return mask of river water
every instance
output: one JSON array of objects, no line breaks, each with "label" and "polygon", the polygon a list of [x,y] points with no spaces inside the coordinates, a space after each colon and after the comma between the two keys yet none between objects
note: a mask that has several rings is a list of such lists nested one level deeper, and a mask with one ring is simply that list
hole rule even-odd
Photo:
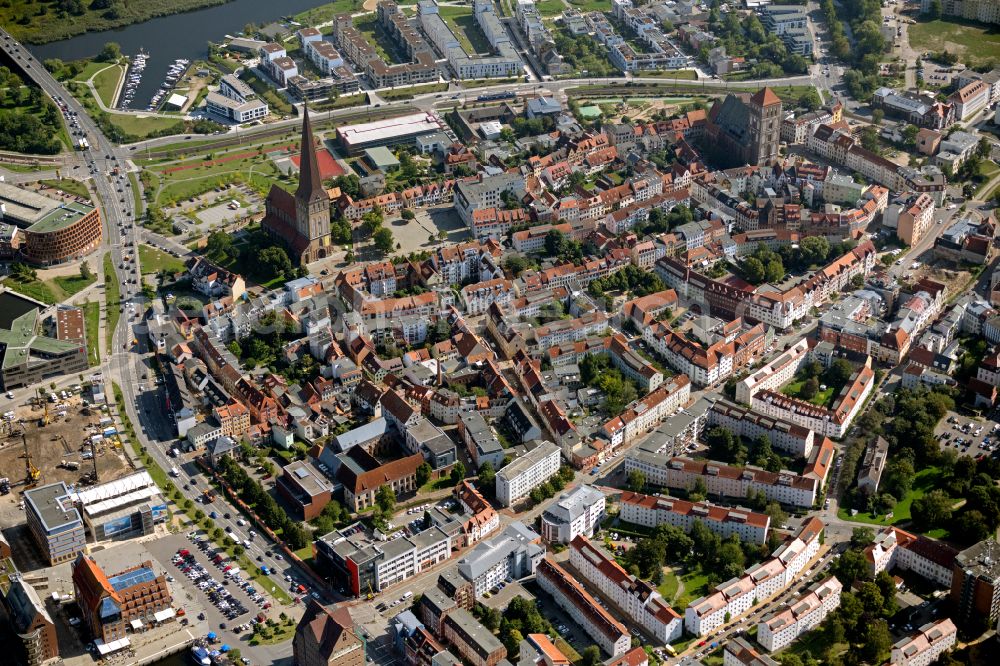
[{"label": "river water", "polygon": [[106,42],[113,41],[120,45],[124,54],[134,56],[141,48],[150,55],[131,108],[144,109],[153,95],[161,86],[171,65],[178,59],[193,60],[207,56],[207,42],[220,43],[226,34],[237,34],[247,23],[264,24],[324,4],[324,0],[232,0],[225,4],[194,11],[157,18],[117,30],[87,33],[65,40],[29,47],[38,59],[58,58],[66,61],[95,56]]}]

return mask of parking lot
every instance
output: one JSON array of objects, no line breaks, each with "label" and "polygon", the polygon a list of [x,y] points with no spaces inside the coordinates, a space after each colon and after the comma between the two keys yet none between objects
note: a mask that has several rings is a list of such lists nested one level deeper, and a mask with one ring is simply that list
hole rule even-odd
[{"label": "parking lot", "polygon": [[1000,445],[1000,424],[994,420],[983,418],[975,418],[949,411],[934,431],[942,448],[954,450],[960,455],[965,455],[977,458],[984,456],[997,454],[997,450]]},{"label": "parking lot", "polygon": [[[254,602],[254,593],[248,593],[247,587],[253,588],[239,572],[233,574],[234,568],[220,557],[220,564],[213,564],[214,547],[199,548],[188,535],[172,535],[147,544],[150,550],[167,572],[172,589],[183,589],[187,598],[196,600],[189,610],[208,630],[219,634],[220,641],[244,648],[243,643],[249,641],[249,633],[239,627],[247,624],[261,612],[267,612],[263,603]],[[187,556],[179,556],[178,552],[188,552]],[[181,595],[175,593],[175,598],[182,600]],[[181,602],[180,607],[188,606]]]}]

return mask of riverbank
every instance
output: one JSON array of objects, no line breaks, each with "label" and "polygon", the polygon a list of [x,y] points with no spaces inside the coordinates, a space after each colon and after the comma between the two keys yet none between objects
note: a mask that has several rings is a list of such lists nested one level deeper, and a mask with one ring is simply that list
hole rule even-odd
[{"label": "riverbank", "polygon": [[55,5],[36,3],[29,6],[21,3],[10,3],[6,6],[0,6],[0,24],[21,41],[32,44],[43,44],[58,41],[86,33],[118,29],[154,18],[192,11],[227,3],[233,0],[172,0],[168,3],[161,0],[131,0],[127,3],[114,3],[114,9],[91,9],[103,3],[80,3],[81,13],[76,15],[59,10]]}]

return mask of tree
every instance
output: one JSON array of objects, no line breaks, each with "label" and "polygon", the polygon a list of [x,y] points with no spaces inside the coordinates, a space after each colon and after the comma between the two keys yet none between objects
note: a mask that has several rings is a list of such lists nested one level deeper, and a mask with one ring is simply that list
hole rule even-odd
[{"label": "tree", "polygon": [[233,552],[236,557],[241,556],[245,551],[244,547],[240,544],[235,544],[233,547]]},{"label": "tree", "polygon": [[766,270],[764,264],[754,256],[751,256],[742,262],[742,270],[747,281],[754,284],[759,284],[765,280]]},{"label": "tree", "polygon": [[627,487],[634,492],[639,493],[645,488],[646,482],[645,474],[640,470],[636,469],[629,472],[627,480]]},{"label": "tree", "polygon": [[822,102],[817,91],[814,87],[811,87],[801,95],[798,100],[800,106],[809,111],[816,111],[822,104]]},{"label": "tree", "polygon": [[242,659],[241,652],[238,648],[234,648],[229,651],[227,656],[231,663],[237,664],[241,662]]},{"label": "tree", "polygon": [[90,266],[89,261],[85,260],[80,264],[80,277],[84,280],[90,282],[94,277],[94,273]]},{"label": "tree", "polygon": [[416,484],[418,488],[424,486],[430,479],[433,471],[431,467],[427,462],[422,462],[416,470]]},{"label": "tree", "polygon": [[830,366],[824,374],[824,378],[827,384],[835,386],[844,386],[853,374],[854,370],[850,363],[846,359],[838,358],[833,361]]},{"label": "tree", "polygon": [[600,648],[595,645],[590,645],[583,650],[581,654],[580,666],[597,666],[602,663]]},{"label": "tree", "polygon": [[931,0],[928,6],[927,17],[932,20],[940,20],[943,12],[941,0]]},{"label": "tree", "polygon": [[114,62],[121,58],[121,50],[119,44],[115,42],[106,42],[96,58],[99,62]]},{"label": "tree", "polygon": [[259,252],[255,265],[260,266],[263,270],[263,274],[273,278],[286,276],[292,272],[292,264],[284,248],[276,246],[272,246],[266,248]]},{"label": "tree", "polygon": [[810,400],[818,394],[819,386],[819,380],[815,377],[809,377],[803,384],[799,392],[801,397],[806,400]]},{"label": "tree", "polygon": [[460,460],[453,465],[450,476],[451,482],[456,485],[462,481],[465,477],[466,469],[464,465]]},{"label": "tree", "polygon": [[877,108],[872,111],[872,120],[873,124],[877,125],[881,125],[884,119],[884,112],[881,108]]},{"label": "tree", "polygon": [[224,262],[229,258],[232,247],[232,237],[228,234],[221,231],[214,231],[209,234],[206,243],[206,253],[213,261],[220,262]]},{"label": "tree", "polygon": [[375,245],[383,255],[388,254],[393,248],[395,244],[395,241],[391,230],[385,227],[380,227],[373,233],[373,240]]},{"label": "tree", "polygon": [[376,492],[375,502],[378,508],[385,514],[391,514],[395,508],[396,502],[396,497],[395,493],[389,485],[381,485]]},{"label": "tree", "polygon": [[699,477],[697,477],[688,494],[690,500],[694,502],[702,501],[707,497],[708,493],[707,487],[704,481]]},{"label": "tree", "polygon": [[491,462],[485,461],[480,467],[478,471],[478,477],[480,486],[492,492],[494,491],[495,477],[495,471]]},{"label": "tree", "polygon": [[892,640],[887,624],[885,620],[880,619],[867,623],[863,636],[863,644],[861,652],[865,659],[870,663],[882,663],[889,655],[890,649],[892,645]]}]

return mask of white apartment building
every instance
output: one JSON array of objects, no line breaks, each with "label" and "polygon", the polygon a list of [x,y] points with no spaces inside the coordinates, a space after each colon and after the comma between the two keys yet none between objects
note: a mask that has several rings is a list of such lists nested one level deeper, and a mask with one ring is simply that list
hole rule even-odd
[{"label": "white apartment building", "polygon": [[519,579],[534,573],[538,564],[544,556],[545,548],[539,544],[539,535],[519,521],[511,523],[500,535],[492,539],[480,542],[458,562],[458,571],[465,578],[473,583],[477,598],[502,582]]},{"label": "white apartment building", "polygon": [[915,635],[900,640],[893,647],[890,659],[890,666],[926,666],[932,663],[944,652],[952,648],[955,644],[957,632],[956,627],[950,618],[946,618],[933,623],[929,623],[921,627]]},{"label": "white apartment building", "polygon": [[793,379],[799,368],[808,358],[809,349],[807,340],[803,338],[775,359],[738,383],[736,390],[736,401],[743,404],[750,404],[753,396],[758,390],[776,390]]},{"label": "white apartment building", "polygon": [[803,634],[815,628],[834,610],[839,607],[842,585],[836,577],[831,577],[814,585],[804,594],[790,602],[782,608],[765,616],[758,624],[757,641],[770,653],[781,649]]},{"label": "white apartment building", "polygon": [[451,553],[451,537],[437,527],[433,527],[412,537],[395,539],[384,543],[381,547],[384,558],[376,565],[376,579],[379,591],[409,578],[448,559]]},{"label": "white apartment building", "polygon": [[735,434],[750,439],[754,439],[762,435],[768,437],[774,449],[789,453],[796,457],[807,458],[812,452],[815,441],[814,431],[783,420],[763,415],[724,399],[716,400],[708,412],[708,425],[727,428]]},{"label": "white apartment building", "polygon": [[570,545],[570,562],[584,580],[595,586],[601,594],[612,601],[627,614],[629,618],[652,634],[660,643],[669,644],[680,638],[683,628],[681,617],[669,605],[651,584],[631,576],[611,557],[598,546],[579,535]]},{"label": "white apartment building", "polygon": [[558,472],[561,460],[560,448],[550,441],[543,441],[539,446],[516,459],[496,473],[496,496],[503,506],[508,506],[527,496],[532,489],[540,485]]},{"label": "white apartment building", "polygon": [[345,62],[342,56],[331,43],[321,39],[310,41],[305,45],[307,55],[320,71],[328,75],[332,73],[336,68],[344,66]]},{"label": "white apartment building", "polygon": [[465,286],[460,292],[460,300],[467,314],[474,316],[484,314],[491,304],[496,303],[502,307],[509,305],[513,298],[514,291],[512,281],[505,279],[497,278]]},{"label": "white apartment building", "polygon": [[625,473],[640,469],[644,473],[648,482],[654,485],[687,490],[699,476],[705,483],[710,494],[742,499],[747,497],[748,492],[762,491],[768,499],[793,506],[810,507],[814,504],[819,487],[818,480],[787,471],[771,472],[750,466],[745,467],[735,467],[712,461],[699,461],[682,457],[672,458],[640,450],[628,454],[624,462]]},{"label": "white apartment building", "polygon": [[536,579],[540,587],[551,596],[559,606],[583,629],[586,634],[610,656],[615,657],[623,654],[629,650],[631,643],[629,631],[586,591],[580,583],[563,568],[552,560],[546,558],[541,560],[536,571]]},{"label": "white apartment building", "polygon": [[909,533],[894,527],[887,527],[876,535],[875,539],[865,550],[866,559],[873,575],[883,571],[891,571],[897,567],[903,570],[911,571],[940,586],[950,588],[952,583],[954,561],[958,551],[944,543],[925,537]]},{"label": "white apartment building", "polygon": [[756,513],[744,508],[728,508],[705,502],[695,503],[670,497],[654,496],[625,491],[621,494],[619,519],[624,521],[650,528],[665,524],[679,528],[688,533],[696,521],[700,521],[714,533],[725,539],[734,533],[744,542],[762,544],[766,542],[771,519],[767,514]]},{"label": "white apartment building", "polygon": [[541,517],[542,537],[549,542],[569,543],[579,536],[592,537],[605,515],[606,499],[604,493],[590,485],[584,484],[563,494],[544,511]]},{"label": "white apartment building", "polygon": [[757,603],[770,598],[792,583],[795,577],[818,552],[823,523],[818,518],[812,518],[805,523],[796,538],[776,550],[770,559],[761,564],[746,570],[742,577],[732,579],[716,587],[713,593],[693,601],[685,610],[685,628],[693,634],[701,636],[716,630],[726,622],[727,615],[732,619],[746,612]]}]

